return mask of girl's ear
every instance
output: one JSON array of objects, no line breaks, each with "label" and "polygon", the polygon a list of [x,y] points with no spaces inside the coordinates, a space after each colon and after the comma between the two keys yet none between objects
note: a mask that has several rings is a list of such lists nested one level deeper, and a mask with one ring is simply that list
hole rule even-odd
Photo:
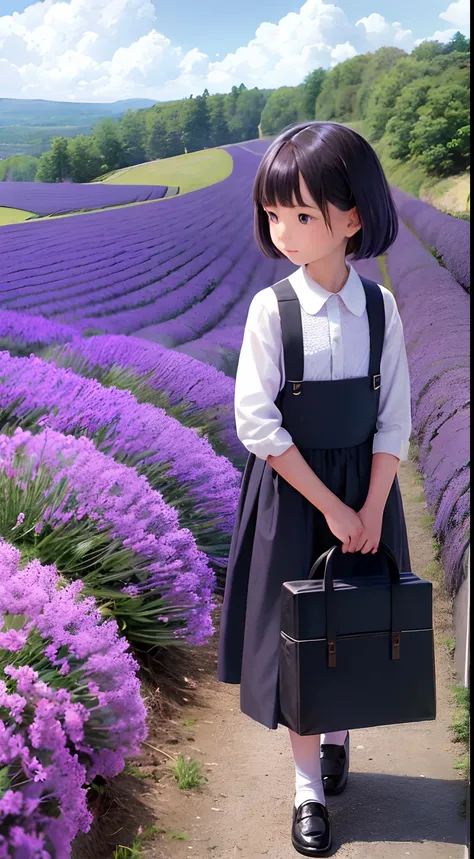
[{"label": "girl's ear", "polygon": [[349,210],[347,223],[346,234],[347,238],[349,238],[356,234],[361,227],[361,224],[358,212],[356,207],[352,208],[354,209]]}]

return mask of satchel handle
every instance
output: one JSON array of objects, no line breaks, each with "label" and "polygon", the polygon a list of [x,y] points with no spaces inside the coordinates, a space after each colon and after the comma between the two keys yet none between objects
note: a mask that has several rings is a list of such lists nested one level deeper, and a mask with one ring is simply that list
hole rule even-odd
[{"label": "satchel handle", "polygon": [[[341,545],[335,545],[325,552],[316,560],[311,568],[308,579],[315,578],[315,575],[324,562],[325,564],[324,579],[324,586],[326,590],[329,587],[333,589],[333,574],[332,569],[334,564],[330,563],[337,549],[342,554]],[[400,584],[400,573],[396,559],[391,549],[384,543],[380,541],[379,550],[383,552],[387,559],[390,578],[392,584]]]},{"label": "satchel handle", "polygon": [[[333,560],[335,552],[339,551],[342,555],[341,545],[335,545],[319,557],[310,570],[309,579],[313,579],[318,569],[324,564],[324,585],[326,609],[326,634],[328,653],[328,668],[336,668],[336,609],[334,601],[335,597],[333,578]],[[396,559],[390,548],[386,544],[381,542],[378,547],[385,555],[387,559],[390,578],[391,604],[391,659],[400,659],[400,650],[401,632],[399,599],[400,589],[400,573]]]}]

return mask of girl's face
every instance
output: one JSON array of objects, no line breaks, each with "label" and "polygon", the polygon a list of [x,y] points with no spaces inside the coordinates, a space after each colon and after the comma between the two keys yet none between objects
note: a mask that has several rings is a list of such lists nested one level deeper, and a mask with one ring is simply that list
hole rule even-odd
[{"label": "girl's face", "polygon": [[339,253],[345,258],[347,240],[357,232],[361,226],[356,208],[343,212],[328,202],[328,212],[332,233],[326,225],[321,211],[313,199],[303,178],[300,173],[300,190],[305,206],[301,207],[296,202],[293,207],[274,206],[264,207],[269,219],[270,236],[273,243],[291,262],[298,266],[306,265]]}]

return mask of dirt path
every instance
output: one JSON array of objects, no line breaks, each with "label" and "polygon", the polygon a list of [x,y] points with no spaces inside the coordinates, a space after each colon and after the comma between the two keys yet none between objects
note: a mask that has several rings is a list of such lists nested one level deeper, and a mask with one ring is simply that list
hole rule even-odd
[{"label": "dirt path", "polygon": [[[352,731],[351,776],[346,793],[329,801],[334,833],[333,855],[341,859],[456,859],[464,856],[465,823],[460,813],[466,789],[452,767],[459,750],[450,742],[448,728],[453,707],[449,692],[453,680],[452,661],[442,640],[452,636],[450,605],[444,594],[434,556],[420,478],[412,465],[403,463],[400,476],[408,524],[413,567],[416,572],[434,580],[437,651],[438,719],[434,722]],[[174,840],[160,834],[145,850],[146,859],[211,859],[293,859],[298,855],[292,848],[289,837],[294,789],[294,773],[287,730],[270,731],[239,712],[239,688],[218,683],[212,670],[202,686],[203,706],[185,708],[181,720],[196,720],[196,725],[183,733],[180,746],[162,746],[170,752],[188,754],[201,760],[208,782],[201,791],[180,791],[167,776],[153,792],[153,809],[158,822],[171,832],[186,835],[188,840]],[[211,667],[217,665],[215,642],[207,649]]]}]

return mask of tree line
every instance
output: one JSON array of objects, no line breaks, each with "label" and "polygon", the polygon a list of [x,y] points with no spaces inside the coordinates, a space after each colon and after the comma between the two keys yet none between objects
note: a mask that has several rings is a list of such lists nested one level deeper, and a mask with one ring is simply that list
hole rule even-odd
[{"label": "tree line", "polygon": [[98,121],[90,135],[81,134],[73,138],[55,137],[50,149],[38,159],[27,156],[16,156],[0,163],[0,179],[87,182],[111,171],[153,160],[276,134],[289,125],[304,120],[331,120],[349,124],[362,121],[372,143],[386,138],[391,156],[397,160],[412,158],[430,174],[444,176],[465,170],[469,164],[469,114],[470,42],[459,32],[445,45],[435,41],[423,42],[409,54],[398,48],[388,47],[356,56],[328,70],[316,68],[298,86],[264,89],[233,86],[230,93],[210,95],[206,88],[202,94],[176,101],[159,103],[148,109],[129,110],[118,120],[109,118]]}]

